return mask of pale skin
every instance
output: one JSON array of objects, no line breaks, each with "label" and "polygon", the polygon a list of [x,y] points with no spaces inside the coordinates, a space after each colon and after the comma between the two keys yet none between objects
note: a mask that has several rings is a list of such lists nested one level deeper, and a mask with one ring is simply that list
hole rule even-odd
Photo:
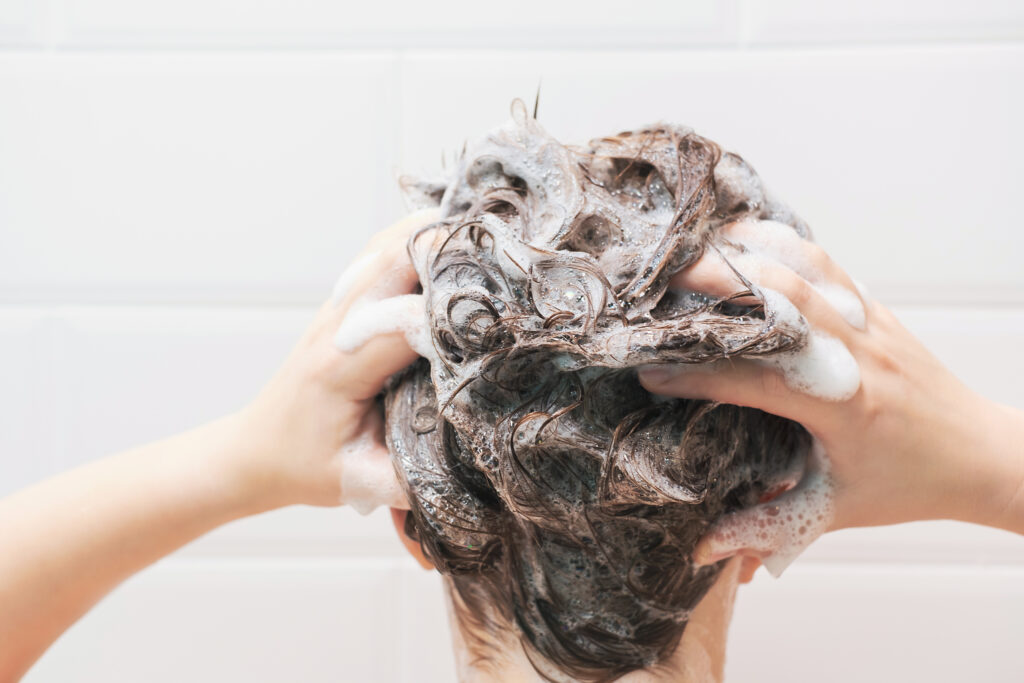
[{"label": "pale skin", "polygon": [[[1024,533],[1024,412],[986,400],[959,381],[877,301],[863,300],[867,319],[863,330],[852,325],[795,269],[778,262],[759,270],[754,284],[779,291],[794,303],[811,326],[841,339],[857,359],[862,374],[860,390],[847,401],[827,401],[793,390],[778,371],[741,359],[729,360],[712,372],[693,372],[681,367],[653,367],[640,371],[641,382],[654,393],[755,407],[800,422],[823,443],[831,463],[835,489],[834,516],[828,530],[933,519],[953,519]],[[693,613],[677,650],[655,669],[635,672],[619,680],[624,683],[689,682],[723,681],[727,635],[737,584],[749,582],[760,559],[775,549],[755,536],[734,535],[728,541],[725,534],[741,517],[756,518],[788,504],[785,495],[725,519],[696,547],[695,562],[708,565],[731,557],[718,580]],[[476,683],[542,681],[513,637],[499,643],[501,654],[485,662],[475,662],[457,621],[452,624],[461,678]],[[675,276],[670,286],[723,297],[747,290],[717,252],[709,251],[698,263]],[[828,283],[840,285],[861,297],[853,281],[822,249],[793,235],[784,250],[794,263],[817,270]],[[730,238],[757,247],[758,227],[736,223],[723,229]],[[406,539],[406,547],[428,567],[416,544]],[[402,513],[396,512],[396,525],[400,531]]]},{"label": "pale skin", "polygon": [[[617,683],[712,683],[724,680],[725,654],[728,632],[738,585],[749,581],[758,564],[754,559],[737,557],[727,562],[716,582],[691,614],[682,638],[676,650],[656,667],[632,672],[620,678]],[[510,628],[504,640],[492,642],[493,647],[488,650],[490,657],[485,663],[475,659],[473,647],[468,644],[457,620],[450,618],[459,679],[463,683],[544,683],[526,655]]]},{"label": "pale skin", "polygon": [[[829,530],[948,518],[1024,533],[1024,412],[992,402],[968,388],[948,370],[876,300],[865,300],[866,328],[858,329],[845,320],[808,281],[779,262],[759,273],[757,284],[780,292],[796,305],[811,326],[840,339],[855,357],[861,372],[861,386],[852,398],[842,401],[821,400],[792,389],[777,371],[744,359],[731,360],[712,373],[679,373],[677,368],[653,368],[640,373],[641,382],[651,392],[678,397],[701,398],[761,409],[801,423],[821,441],[831,463],[835,490],[835,511]],[[709,251],[692,267],[676,275],[672,285],[714,294],[730,294],[745,290],[717,253]],[[828,281],[858,292],[852,280],[820,247],[791,234],[791,260],[812,264]],[[722,543],[713,532],[697,547],[697,560],[710,563],[737,553],[761,557],[772,548]],[[753,244],[759,239],[756,226],[740,223],[724,229],[731,238]],[[779,501],[773,501],[743,515],[764,514]]]},{"label": "pale skin", "polygon": [[[416,358],[400,334],[379,335],[349,354],[336,350],[331,338],[353,303],[386,275],[395,294],[413,291],[417,281],[404,250],[409,234],[432,218],[421,212],[380,233],[367,249],[366,265],[338,304],[325,304],[280,370],[254,401],[240,411],[186,433],[88,464],[0,500],[0,682],[18,680],[59,635],[126,578],[216,527],[242,517],[293,504],[336,506],[346,502],[341,451],[364,433],[376,434],[375,446],[364,451],[359,467],[390,467],[374,399],[388,377]],[[653,370],[640,375],[650,391],[757,407],[802,422],[826,447],[837,487],[834,529],[940,518],[963,520],[1024,533],[1024,413],[988,401],[963,386],[879,304],[867,301],[867,328],[862,331],[851,327],[791,270],[782,265],[761,284],[786,294],[810,322],[843,340],[861,365],[862,387],[850,401],[826,402],[794,392],[773,372],[738,359],[716,373],[660,375]],[[720,680],[728,616],[735,587],[770,547],[724,547],[711,533],[696,550],[699,561],[710,562],[735,554],[752,556],[732,562],[692,620],[683,643],[661,671],[636,680]],[[675,285],[714,293],[732,293],[737,285],[709,256],[676,278]],[[852,288],[849,278],[816,246],[799,244],[832,281]],[[532,680],[511,648],[507,675],[493,680]],[[377,502],[399,508],[407,504],[390,489]],[[709,673],[698,679],[693,663],[704,655]]]},{"label": "pale skin", "polygon": [[[239,518],[290,505],[336,506],[345,503],[341,450],[367,431],[376,435],[374,446],[364,451],[359,467],[392,469],[374,399],[388,377],[417,358],[399,334],[378,335],[350,355],[336,350],[331,339],[351,305],[386,275],[394,288],[411,292],[418,281],[405,252],[410,232],[431,221],[431,213],[418,213],[375,236],[367,250],[374,257],[338,304],[326,303],[277,373],[249,406],[187,433],[99,460],[40,483],[0,501],[0,682],[17,681],[60,634],[126,578],[212,529]],[[386,492],[377,504],[407,506],[396,489]]]}]

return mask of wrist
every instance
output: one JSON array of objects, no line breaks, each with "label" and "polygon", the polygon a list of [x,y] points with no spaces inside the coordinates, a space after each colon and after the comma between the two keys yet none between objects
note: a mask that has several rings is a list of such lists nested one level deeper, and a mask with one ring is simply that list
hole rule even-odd
[{"label": "wrist", "polygon": [[993,404],[993,424],[988,446],[991,450],[990,458],[993,473],[992,496],[988,501],[986,525],[1024,534],[1024,412],[1004,405]]},{"label": "wrist", "polygon": [[209,425],[216,445],[213,452],[219,470],[218,475],[224,484],[223,490],[238,518],[264,512],[294,503],[283,481],[268,465],[274,458],[268,453],[269,445],[260,436],[260,431],[253,422],[254,416],[244,410],[219,419]]},{"label": "wrist", "polygon": [[954,519],[1024,533],[1024,413],[1009,407],[985,400],[976,414],[976,426],[972,434],[973,439],[964,445],[956,493],[960,502]]}]

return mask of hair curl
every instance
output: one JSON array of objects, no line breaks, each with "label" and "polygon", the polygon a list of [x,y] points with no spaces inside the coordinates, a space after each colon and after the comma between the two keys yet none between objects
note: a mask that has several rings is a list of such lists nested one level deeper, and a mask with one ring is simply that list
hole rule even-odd
[{"label": "hair curl", "polygon": [[405,182],[406,190],[441,206],[442,220],[409,242],[425,295],[434,354],[391,382],[385,400],[388,446],[411,507],[406,531],[453,586],[462,623],[478,634],[515,624],[528,655],[544,677],[604,682],[659,662],[675,650],[691,612],[717,577],[721,565],[696,568],[690,556],[701,535],[723,514],[755,503],[786,473],[801,465],[811,442],[802,426],[754,409],[653,396],[638,384],[635,367],[653,363],[701,364],[732,356],[769,354],[796,348],[805,340],[750,300],[757,288],[723,300],[668,289],[669,278],[716,244],[718,226],[749,216],[785,222],[807,238],[807,227],[766,193],[751,166],[685,127],[665,124],[619,133],[576,148],[556,142],[516,103],[513,120],[466,152],[449,183]]}]

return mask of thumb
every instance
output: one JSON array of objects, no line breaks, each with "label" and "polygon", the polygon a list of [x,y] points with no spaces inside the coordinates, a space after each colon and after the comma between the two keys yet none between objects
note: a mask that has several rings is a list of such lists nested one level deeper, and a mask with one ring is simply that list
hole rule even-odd
[{"label": "thumb", "polygon": [[351,506],[362,515],[367,515],[380,505],[407,510],[409,505],[399,483],[391,458],[390,453],[383,440],[383,424],[378,416],[372,420],[363,433],[343,448],[340,454],[341,504]]},{"label": "thumb", "polygon": [[338,329],[334,339],[335,348],[351,356],[342,379],[348,395],[361,399],[372,397],[380,391],[388,377],[414,362],[418,356],[417,351],[428,354],[431,342],[426,324],[425,301],[423,295],[408,294],[358,306],[347,314]]},{"label": "thumb", "polygon": [[734,555],[759,557],[767,570],[776,578],[817,538],[828,529],[833,517],[833,490],[828,460],[819,441],[815,440],[808,458],[807,471],[796,487],[782,494],[774,500],[731,513],[721,518],[701,540],[694,551],[694,561],[697,566],[711,564]]}]

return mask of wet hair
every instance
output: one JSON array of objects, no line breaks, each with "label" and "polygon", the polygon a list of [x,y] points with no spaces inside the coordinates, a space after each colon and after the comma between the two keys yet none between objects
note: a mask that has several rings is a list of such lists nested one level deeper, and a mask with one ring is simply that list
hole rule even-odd
[{"label": "wet hair", "polygon": [[756,287],[741,278],[748,290],[722,300],[668,288],[669,278],[717,245],[717,227],[747,217],[785,222],[805,238],[808,228],[787,208],[770,196],[749,164],[681,125],[659,124],[567,147],[554,139],[517,103],[512,121],[468,150],[447,182],[405,181],[406,190],[441,206],[441,221],[412,238],[409,247],[425,293],[433,354],[393,380],[385,396],[387,442],[411,508],[405,530],[450,583],[462,629],[477,636],[477,656],[486,659],[487,633],[512,626],[539,673],[550,680],[611,681],[633,670],[657,665],[677,647],[692,610],[714,582],[723,565],[695,567],[691,555],[702,534],[722,515],[758,502],[806,457],[811,438],[798,424],[753,409],[651,395],[637,382],[637,366],[662,363],[704,364],[741,354],[746,357],[797,349],[805,340],[767,313]]}]

